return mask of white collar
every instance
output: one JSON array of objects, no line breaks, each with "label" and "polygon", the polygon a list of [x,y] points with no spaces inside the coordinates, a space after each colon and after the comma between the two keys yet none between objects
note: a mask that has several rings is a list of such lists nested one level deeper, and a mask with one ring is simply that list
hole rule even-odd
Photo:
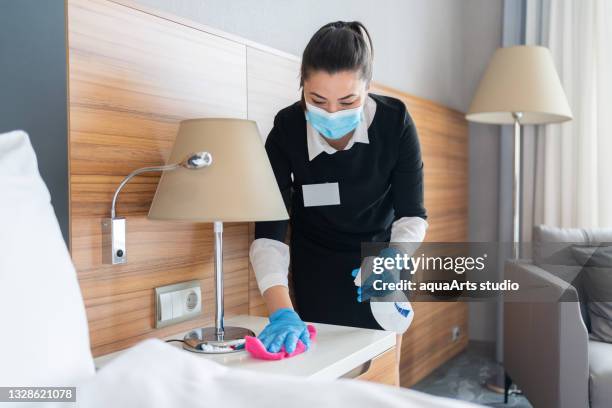
[{"label": "white collar", "polygon": [[[368,95],[364,103],[364,120],[360,121],[348,143],[343,150],[347,150],[351,148],[355,142],[369,144],[368,129],[373,120],[376,109],[376,101]],[[337,152],[337,150],[331,146],[319,132],[313,127],[309,121],[306,121],[307,133],[307,142],[309,161],[311,161],[322,152],[330,154]]]}]

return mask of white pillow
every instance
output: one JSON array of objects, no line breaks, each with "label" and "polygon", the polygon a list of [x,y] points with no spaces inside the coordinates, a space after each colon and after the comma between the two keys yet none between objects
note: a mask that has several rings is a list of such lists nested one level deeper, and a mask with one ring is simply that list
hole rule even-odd
[{"label": "white pillow", "polygon": [[0,135],[0,326],[0,386],[70,386],[94,374],[94,365],[90,349],[88,329],[84,305],[74,267],[64,241],[50,201],[50,194],[38,171],[36,156],[27,134],[21,130]]}]

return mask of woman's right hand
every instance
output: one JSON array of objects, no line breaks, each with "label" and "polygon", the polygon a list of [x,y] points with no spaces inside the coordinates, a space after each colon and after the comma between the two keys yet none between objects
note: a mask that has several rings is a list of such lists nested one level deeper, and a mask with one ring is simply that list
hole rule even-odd
[{"label": "woman's right hand", "polygon": [[[354,282],[357,287],[357,302],[363,302],[367,301],[374,297],[383,297],[396,292],[388,288],[382,289],[374,289],[374,283],[378,281],[389,284],[394,283],[398,283],[400,278],[400,271],[394,267],[389,268],[382,266],[387,263],[385,261],[377,267],[383,267],[383,271],[378,273],[374,272],[373,267],[374,257],[365,257],[362,267],[354,269],[351,273],[353,278],[355,278]],[[402,256],[401,252],[394,248],[389,247],[381,250],[377,258],[383,259],[390,258],[393,260],[397,255]],[[363,273],[365,270],[365,279]]]},{"label": "woman's right hand", "polygon": [[263,344],[267,351],[274,353],[279,351],[284,344],[286,353],[291,353],[295,350],[298,340],[302,340],[307,350],[310,345],[310,335],[307,329],[307,325],[302,321],[297,313],[292,308],[279,308],[269,316],[269,323],[257,337]]}]

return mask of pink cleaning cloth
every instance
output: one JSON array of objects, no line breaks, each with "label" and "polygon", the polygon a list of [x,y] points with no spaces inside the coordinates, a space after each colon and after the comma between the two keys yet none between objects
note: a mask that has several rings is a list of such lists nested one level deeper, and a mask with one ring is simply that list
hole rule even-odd
[{"label": "pink cleaning cloth", "polygon": [[[269,352],[258,338],[253,336],[245,336],[245,348],[250,354],[254,358],[265,360],[279,360],[297,355],[303,353],[306,349],[306,347],[302,341],[298,340],[295,350],[291,353],[287,353],[283,344],[280,351],[275,353]],[[316,328],[308,323],[307,328],[309,332],[311,341],[316,340]]]}]

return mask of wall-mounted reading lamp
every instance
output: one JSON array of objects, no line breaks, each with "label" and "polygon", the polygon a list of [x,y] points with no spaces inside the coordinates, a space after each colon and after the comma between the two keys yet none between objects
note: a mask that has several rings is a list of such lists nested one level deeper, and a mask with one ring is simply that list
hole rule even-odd
[{"label": "wall-mounted reading lamp", "polygon": [[[112,248],[107,248],[110,263],[126,263],[125,219],[115,217],[115,201],[120,190],[133,176],[148,171],[164,171],[161,178],[148,214],[148,219],[213,223],[214,241],[214,266],[216,309],[215,326],[193,330],[185,336],[184,349],[202,353],[214,353],[238,351],[237,346],[243,343],[246,335],[254,336],[253,331],[239,327],[224,327],[222,234],[224,221],[233,222],[270,221],[288,219],[288,214],[255,122],[250,120],[222,118],[207,118],[182,121],[168,162],[173,164],[136,170],[124,179],[118,188],[113,199],[110,219],[103,220],[111,238]],[[194,171],[204,167],[206,171]]]},{"label": "wall-mounted reading lamp", "polygon": [[140,168],[134,171],[124,178],[117,188],[112,199],[111,210],[111,217],[103,219],[103,228],[104,246],[103,259],[104,263],[115,264],[122,264],[127,263],[126,238],[126,221],[124,217],[116,217],[116,202],[119,194],[125,185],[134,177],[143,173],[171,171],[182,167],[183,168],[192,170],[199,169],[212,165],[212,155],[207,152],[197,152],[189,155],[182,161],[174,164],[170,164],[162,166]]}]

